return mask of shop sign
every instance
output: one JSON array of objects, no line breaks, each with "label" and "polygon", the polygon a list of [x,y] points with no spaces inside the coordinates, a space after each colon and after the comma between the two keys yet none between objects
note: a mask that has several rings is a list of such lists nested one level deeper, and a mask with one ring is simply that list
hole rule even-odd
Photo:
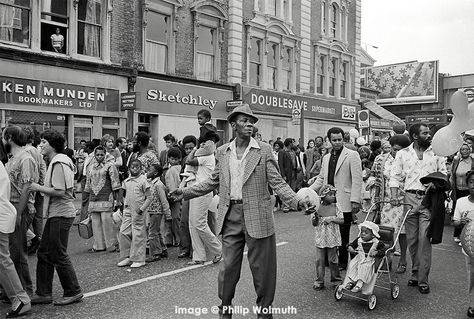
[{"label": "shop sign", "polygon": [[213,117],[227,118],[226,105],[226,101],[233,100],[233,94],[232,90],[228,90],[194,85],[162,80],[139,77],[136,84],[136,90],[141,93],[137,100],[139,101],[137,109],[143,111],[168,114],[189,115],[195,116],[200,109],[206,108],[213,111],[212,113]]},{"label": "shop sign", "polygon": [[435,124],[440,123],[446,123],[450,122],[451,118],[446,115],[422,115],[418,116],[407,116],[406,119],[407,124],[422,123],[431,123]]},{"label": "shop sign", "polygon": [[121,99],[121,109],[122,111],[127,110],[135,110],[136,108],[137,92],[129,92],[125,93],[121,93],[120,97]]},{"label": "shop sign", "polygon": [[229,112],[231,112],[235,107],[240,106],[244,103],[243,102],[242,100],[234,100],[232,101],[227,101],[226,104],[226,110]]},{"label": "shop sign", "polygon": [[110,89],[83,86],[36,80],[24,79],[0,76],[0,104],[27,105],[82,109],[114,112],[118,111],[119,99],[119,91]]},{"label": "shop sign", "polygon": [[301,95],[296,95],[269,91],[252,88],[243,87],[243,100],[250,105],[253,111],[268,114],[275,114],[292,116],[292,110],[303,110],[305,118],[316,119],[327,119],[351,122],[356,122],[357,106],[345,105],[341,103],[319,99]]},{"label": "shop sign", "polygon": [[301,110],[299,109],[293,109],[292,112],[292,124],[295,125],[300,125],[301,117]]},{"label": "shop sign", "polygon": [[468,103],[470,103],[474,102],[474,88],[472,87],[468,88],[464,88],[462,89],[466,94],[468,98]]},{"label": "shop sign", "polygon": [[392,124],[391,121],[375,119],[370,118],[370,126],[373,128],[381,128],[390,129],[392,128]]}]

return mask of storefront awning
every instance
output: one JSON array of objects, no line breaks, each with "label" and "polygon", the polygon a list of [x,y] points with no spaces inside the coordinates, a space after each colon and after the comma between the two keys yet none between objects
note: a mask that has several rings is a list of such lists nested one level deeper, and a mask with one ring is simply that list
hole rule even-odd
[{"label": "storefront awning", "polygon": [[381,119],[394,121],[395,122],[403,122],[400,118],[389,111],[380,106],[376,103],[373,101],[368,101],[363,103],[363,106],[371,112],[380,117]]}]

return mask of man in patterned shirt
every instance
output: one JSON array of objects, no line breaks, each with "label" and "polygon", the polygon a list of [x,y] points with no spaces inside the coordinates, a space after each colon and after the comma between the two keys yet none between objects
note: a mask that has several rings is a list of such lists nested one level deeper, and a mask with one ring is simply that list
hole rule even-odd
[{"label": "man in patterned shirt", "polygon": [[133,142],[133,153],[129,159],[129,165],[134,159],[138,159],[142,163],[141,168],[141,174],[146,174],[151,166],[151,165],[155,164],[159,164],[159,161],[157,157],[153,152],[148,149],[149,141],[150,143],[150,138],[147,133],[143,132],[137,132],[134,137]]},{"label": "man in patterned shirt", "polygon": [[[429,128],[424,124],[417,123],[410,127],[409,133],[412,144],[397,153],[393,163],[389,184],[391,192],[391,205],[400,205],[398,198],[399,188],[403,187],[405,194],[404,202],[413,205],[413,208],[407,217],[405,224],[409,250],[412,262],[411,278],[408,282],[408,286],[418,286],[419,290],[422,294],[426,294],[430,292],[430,288],[428,284],[428,277],[431,265],[431,253],[432,249],[430,241],[427,235],[430,222],[431,213],[430,210],[421,204],[426,192],[434,185],[424,185],[420,182],[420,178],[434,172],[440,172],[447,175],[445,158],[435,155],[431,147],[431,137]],[[405,206],[405,212],[409,208]]]}]

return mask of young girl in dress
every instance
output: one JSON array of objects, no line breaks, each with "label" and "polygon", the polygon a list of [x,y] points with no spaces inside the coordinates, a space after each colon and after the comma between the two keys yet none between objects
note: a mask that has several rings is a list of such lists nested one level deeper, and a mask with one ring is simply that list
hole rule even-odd
[{"label": "young girl in dress", "polygon": [[313,225],[315,229],[316,263],[316,280],[313,286],[314,290],[320,290],[324,288],[325,266],[325,257],[327,253],[331,277],[331,282],[341,281],[338,265],[337,247],[341,245],[341,237],[339,228],[339,224],[343,224],[344,221],[342,212],[336,204],[336,188],[331,185],[326,185],[321,191],[321,196],[322,200],[319,209],[314,213],[313,220]]},{"label": "young girl in dress", "polygon": [[361,292],[363,285],[369,283],[375,274],[375,257],[383,257],[385,250],[385,245],[381,242],[379,242],[379,227],[374,223],[369,221],[365,221],[359,225],[360,232],[360,236],[348,245],[348,252],[357,255],[350,261],[346,275],[348,282],[345,288],[354,292]]}]

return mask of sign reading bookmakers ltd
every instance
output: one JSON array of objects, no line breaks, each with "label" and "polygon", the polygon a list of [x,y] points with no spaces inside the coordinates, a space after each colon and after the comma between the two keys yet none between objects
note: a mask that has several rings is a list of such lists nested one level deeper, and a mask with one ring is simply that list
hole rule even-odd
[{"label": "sign reading bookmakers ltd", "polygon": [[274,114],[285,115],[293,117],[294,110],[303,111],[305,118],[314,119],[323,119],[354,123],[358,120],[356,118],[358,107],[355,105],[347,105],[351,103],[344,104],[334,101],[325,100],[302,95],[289,94],[281,92],[276,92],[247,87],[243,87],[243,101],[249,104],[253,111],[266,114]]},{"label": "sign reading bookmakers ltd", "polygon": [[27,105],[51,107],[74,108],[102,111],[115,112],[119,111],[119,91],[117,90],[84,86],[28,79],[0,76],[0,104]]}]

